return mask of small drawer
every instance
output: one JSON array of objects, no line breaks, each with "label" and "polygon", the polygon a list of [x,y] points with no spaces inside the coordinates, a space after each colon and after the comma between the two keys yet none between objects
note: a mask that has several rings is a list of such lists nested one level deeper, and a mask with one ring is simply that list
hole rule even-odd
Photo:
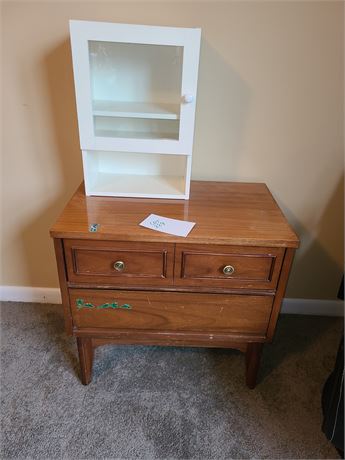
[{"label": "small drawer", "polygon": [[74,326],[78,328],[97,328],[156,331],[181,331],[218,332],[242,334],[255,334],[264,337],[266,332],[272,308],[273,296],[267,295],[241,295],[205,294],[170,292],[102,290],[70,289],[70,302]]},{"label": "small drawer", "polygon": [[238,247],[234,246],[223,246],[209,245],[205,246],[193,245],[177,245],[176,250],[175,273],[175,285],[202,286],[232,288],[273,289],[276,287],[282,263],[284,252],[283,248]]},{"label": "small drawer", "polygon": [[67,269],[68,281],[72,283],[85,283],[93,285],[126,285],[173,284],[173,266],[174,248],[173,244],[147,243],[133,243],[105,241],[73,240],[64,240],[64,247]]}]

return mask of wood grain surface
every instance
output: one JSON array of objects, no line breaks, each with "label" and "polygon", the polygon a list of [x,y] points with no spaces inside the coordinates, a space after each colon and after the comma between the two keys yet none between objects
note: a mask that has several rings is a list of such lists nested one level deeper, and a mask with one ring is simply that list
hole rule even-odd
[{"label": "wood grain surface", "polygon": [[[190,200],[183,201],[177,200],[141,199],[105,197],[85,197],[83,183],[79,188],[51,229],[51,236],[56,237],[101,240],[135,241],[216,244],[224,244],[277,247],[298,247],[298,238],[286,220],[265,184],[249,183],[192,181]],[[195,226],[189,235],[185,238],[165,234],[139,226],[139,223],[152,213],[176,219],[196,222]],[[89,232],[90,224],[99,224],[97,232]]]},{"label": "wood grain surface", "polygon": [[[174,286],[198,286],[221,287],[228,289],[234,288],[257,289],[275,289],[278,279],[285,249],[281,248],[249,247],[215,245],[177,244],[175,252]],[[230,275],[226,275],[223,271],[224,267],[230,265],[235,271]]]},{"label": "wood grain surface", "polygon": [[[91,283],[101,285],[111,284],[116,285],[171,285],[173,281],[174,249],[174,245],[170,243],[145,243],[106,241],[97,241],[66,239],[64,244],[68,278],[68,282],[81,283]],[[123,262],[124,267],[120,272],[114,268],[114,264],[119,261]]]},{"label": "wood grain surface", "polygon": [[54,238],[54,246],[57,265],[58,274],[61,294],[62,302],[64,313],[64,320],[66,333],[71,336],[73,327],[71,311],[69,303],[69,295],[67,285],[67,275],[65,261],[63,243],[62,239]]},{"label": "wood grain surface", "polygon": [[[70,289],[70,301],[74,325],[78,328],[90,327],[139,330],[182,331],[207,331],[210,335],[213,331],[248,333],[252,334],[257,333],[265,334],[271,312],[273,296],[258,296],[210,294],[170,293],[146,291],[142,292],[91,290],[80,290]],[[118,305],[129,305],[131,308],[102,308],[103,305],[117,302]],[[78,308],[78,303],[81,299],[86,303],[92,304],[94,308]]]},{"label": "wood grain surface", "polygon": [[[151,345],[169,346],[196,347],[221,348],[232,348],[244,352],[247,350],[247,342],[240,342],[243,338],[232,335],[231,339],[225,333],[214,333],[211,337],[208,333],[190,332],[187,334],[183,332],[164,332],[136,331],[112,330],[110,334],[105,338],[99,337],[96,330],[89,331],[93,337],[92,342],[94,347],[112,344],[120,345],[118,344],[128,345],[132,344]],[[85,329],[77,332],[81,337],[89,332]],[[264,338],[255,336],[255,340],[261,340]],[[248,341],[248,335],[244,339]]]}]

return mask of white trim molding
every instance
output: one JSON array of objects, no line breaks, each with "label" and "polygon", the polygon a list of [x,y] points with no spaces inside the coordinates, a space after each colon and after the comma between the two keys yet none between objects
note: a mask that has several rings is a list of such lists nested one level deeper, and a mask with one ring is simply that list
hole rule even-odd
[{"label": "white trim molding", "polygon": [[[281,313],[284,314],[297,314],[321,316],[344,316],[344,303],[339,300],[307,299],[284,298]],[[59,288],[34,287],[16,286],[0,286],[0,301],[10,301],[23,302],[44,303],[61,304],[61,294]]]},{"label": "white trim molding", "polygon": [[283,300],[281,312],[283,314],[301,314],[305,315],[326,316],[344,316],[344,302],[340,300],[309,299],[284,298]]},{"label": "white trim molding", "polygon": [[0,286],[0,301],[30,302],[35,303],[45,303],[60,304],[62,303],[60,289],[58,288],[37,287],[21,286]]}]

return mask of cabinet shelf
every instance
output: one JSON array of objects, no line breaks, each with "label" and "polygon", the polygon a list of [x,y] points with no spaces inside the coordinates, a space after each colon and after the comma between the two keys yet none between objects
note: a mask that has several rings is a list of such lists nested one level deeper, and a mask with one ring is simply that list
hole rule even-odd
[{"label": "cabinet shelf", "polygon": [[129,102],[117,101],[95,100],[93,103],[93,115],[96,116],[112,117],[131,118],[161,119],[166,120],[179,120],[179,110],[180,108],[178,104],[149,103],[145,102]]},{"label": "cabinet shelf", "polygon": [[95,135],[99,137],[119,138],[134,139],[152,139],[161,140],[165,139],[174,140],[178,140],[178,133],[170,133],[150,132],[144,133],[146,132],[132,131],[119,131],[107,129],[95,129]]}]

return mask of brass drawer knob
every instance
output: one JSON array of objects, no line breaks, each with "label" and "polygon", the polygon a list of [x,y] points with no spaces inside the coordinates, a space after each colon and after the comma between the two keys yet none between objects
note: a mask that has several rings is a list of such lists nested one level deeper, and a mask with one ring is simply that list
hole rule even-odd
[{"label": "brass drawer knob", "polygon": [[235,271],[234,267],[230,265],[226,265],[225,267],[224,265],[223,271],[224,275],[228,275],[226,276],[232,275]]},{"label": "brass drawer knob", "polygon": [[125,263],[122,261],[116,261],[113,265],[113,266],[115,270],[120,272],[124,270],[125,266]]}]

